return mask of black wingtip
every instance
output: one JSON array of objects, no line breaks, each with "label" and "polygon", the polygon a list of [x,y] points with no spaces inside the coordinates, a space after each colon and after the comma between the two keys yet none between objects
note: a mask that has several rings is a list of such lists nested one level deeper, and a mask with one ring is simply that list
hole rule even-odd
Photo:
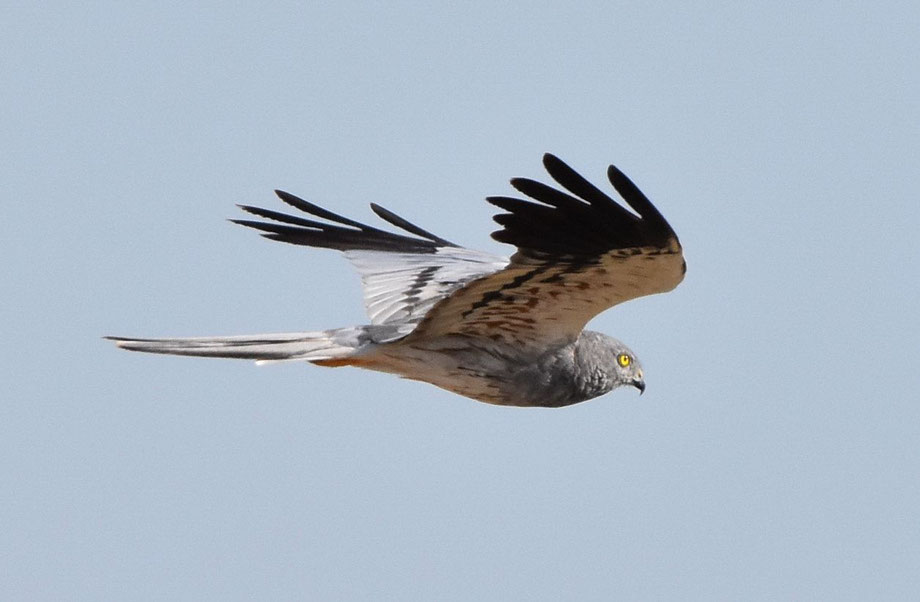
[{"label": "black wingtip", "polygon": [[231,223],[258,230],[268,239],[299,245],[334,249],[342,251],[357,250],[369,250],[406,253],[434,253],[438,247],[455,245],[428,232],[387,210],[372,204],[375,213],[389,223],[421,238],[416,238],[379,229],[332,212],[277,188],[275,193],[285,204],[324,221],[319,221],[263,208],[242,204],[237,205],[242,211],[270,221],[266,222],[247,219],[228,219]]},{"label": "black wingtip", "polygon": [[639,189],[637,185],[618,168],[611,164],[607,170],[608,179],[626,203],[642,217],[651,221],[667,224],[663,217],[657,209],[643,192]]},{"label": "black wingtip", "polygon": [[249,205],[237,204],[236,206],[243,211],[255,215],[260,215],[261,209],[257,207]]},{"label": "black wingtip", "polygon": [[568,167],[562,160],[555,155],[549,152],[544,153],[542,158],[542,162],[547,171],[551,171],[554,166],[562,165]]},{"label": "black wingtip", "polygon": [[513,178],[510,184],[520,192],[530,198],[526,201],[509,197],[490,197],[487,201],[509,212],[494,218],[503,228],[492,236],[497,240],[513,244],[523,253],[553,254],[565,249],[566,254],[588,258],[613,249],[666,245],[668,240],[676,237],[670,227],[658,211],[630,180],[615,167],[608,169],[608,178],[626,203],[619,202],[587,180],[554,154],[548,152],[543,154],[543,165],[559,188],[525,178]]},{"label": "black wingtip", "polygon": [[410,233],[446,247],[457,247],[458,245],[435,235],[427,231],[412,223],[391,211],[375,203],[371,203],[370,206],[373,212],[379,217],[390,224]]}]

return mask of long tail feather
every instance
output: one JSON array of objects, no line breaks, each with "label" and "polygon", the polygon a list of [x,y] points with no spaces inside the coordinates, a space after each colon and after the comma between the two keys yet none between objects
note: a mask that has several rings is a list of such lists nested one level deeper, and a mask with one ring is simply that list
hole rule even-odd
[{"label": "long tail feather", "polygon": [[256,360],[260,362],[297,360],[312,361],[344,358],[355,352],[357,346],[355,338],[351,328],[326,331],[238,336],[148,339],[141,339],[109,336],[104,338],[111,340],[120,348],[133,351],[175,355]]}]

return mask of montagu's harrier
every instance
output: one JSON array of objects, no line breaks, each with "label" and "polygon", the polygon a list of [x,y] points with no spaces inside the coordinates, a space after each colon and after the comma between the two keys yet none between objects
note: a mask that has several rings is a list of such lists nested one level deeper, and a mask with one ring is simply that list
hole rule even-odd
[{"label": "montagu's harrier", "polygon": [[397,234],[350,220],[285,192],[276,191],[283,202],[322,221],[244,205],[242,210],[268,221],[232,220],[262,232],[266,238],[292,244],[341,250],[360,273],[370,324],[321,331],[243,336],[159,339],[110,338],[121,348],[135,351],[194,356],[252,359],[262,362],[301,360],[322,366],[357,366],[426,382],[480,401],[502,405],[559,407],[588,400],[625,384],[644,390],[643,368],[633,352],[617,339],[582,329],[593,316],[616,304],[645,295],[670,291],[682,281],[686,267],[677,235],[644,194],[615,166],[608,167],[609,181],[634,212],[627,210],[556,157],[547,153],[542,163],[561,189],[528,179],[512,179],[511,185],[532,201],[502,196],[486,199],[504,211],[493,218],[502,227],[492,235],[497,241],[514,245],[518,251],[509,259],[461,247],[424,230],[378,205],[370,205],[378,217],[409,234]]}]

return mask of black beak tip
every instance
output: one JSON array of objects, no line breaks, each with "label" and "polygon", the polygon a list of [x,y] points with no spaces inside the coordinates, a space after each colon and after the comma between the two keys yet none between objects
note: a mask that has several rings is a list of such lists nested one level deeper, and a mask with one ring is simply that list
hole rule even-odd
[{"label": "black beak tip", "polygon": [[641,396],[644,392],[646,388],[645,382],[641,380],[637,380],[633,382],[633,386],[639,390]]}]

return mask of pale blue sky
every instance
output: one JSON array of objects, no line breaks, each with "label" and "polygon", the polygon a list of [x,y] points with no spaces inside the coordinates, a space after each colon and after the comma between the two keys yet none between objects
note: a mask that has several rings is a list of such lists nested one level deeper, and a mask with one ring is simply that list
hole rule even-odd
[{"label": "pale blue sky", "polygon": [[[920,10],[912,3],[587,3],[563,8],[547,3],[436,6],[338,3],[325,9],[290,3],[159,4],[8,3],[0,11],[2,225],[2,402],[0,406],[0,598],[26,600],[612,600],[907,599],[920,590],[920,471],[918,202],[920,142]],[[642,357],[649,387],[643,398],[626,389],[564,410],[524,410],[479,404],[423,384],[357,371],[127,354],[99,338],[105,334],[152,336],[230,334],[317,329],[363,322],[358,280],[337,254],[274,244],[224,220],[239,215],[235,202],[278,207],[271,190],[280,187],[358,219],[369,218],[368,202],[379,202],[449,240],[500,253],[485,195],[510,193],[510,176],[543,177],[540,156],[552,150],[596,183],[615,162],[655,201],[681,237],[688,261],[687,279],[675,292],[616,307],[591,325],[624,340]]]}]

